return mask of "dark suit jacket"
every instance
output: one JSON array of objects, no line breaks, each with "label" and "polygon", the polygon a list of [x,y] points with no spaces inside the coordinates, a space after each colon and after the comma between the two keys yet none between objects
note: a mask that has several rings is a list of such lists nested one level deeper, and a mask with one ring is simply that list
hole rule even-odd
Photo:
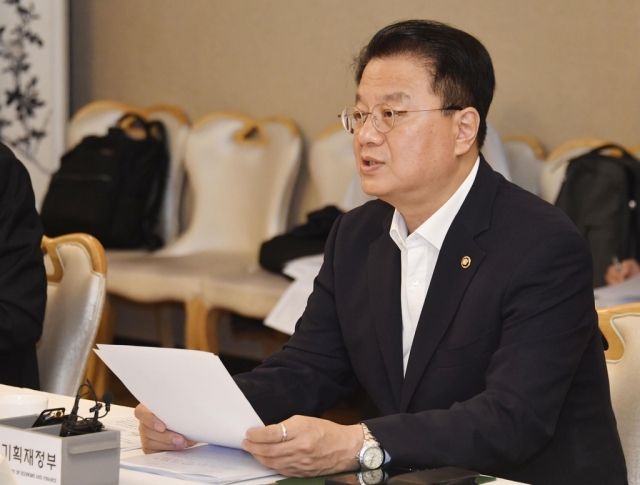
[{"label": "dark suit jacket", "polygon": [[30,179],[27,171],[8,148],[0,143],[0,383],[14,386],[39,388],[38,370],[35,345],[41,336],[46,300],[46,277],[40,245],[43,233],[42,227],[35,205],[35,201]]},{"label": "dark suit jacket", "polygon": [[[361,383],[382,415],[365,422],[397,466],[416,468],[458,466],[533,484],[547,485],[626,484],[626,468],[610,400],[607,372],[593,299],[591,258],[585,241],[562,212],[505,180],[482,160],[474,183],[443,242],[418,325],[404,379],[402,366],[401,267],[399,250],[388,234],[394,208],[381,201],[371,202],[338,218],[327,243],[324,262],[305,312],[288,344],[252,373],[237,376],[236,381],[265,423],[275,423],[294,414],[318,415]],[[465,255],[472,259],[467,270],[460,263]]]}]

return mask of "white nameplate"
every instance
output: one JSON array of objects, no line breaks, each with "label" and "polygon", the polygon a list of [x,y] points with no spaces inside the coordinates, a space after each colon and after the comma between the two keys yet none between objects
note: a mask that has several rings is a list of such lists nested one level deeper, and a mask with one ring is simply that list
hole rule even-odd
[{"label": "white nameplate", "polygon": [[61,464],[62,440],[56,437],[34,432],[29,432],[4,426],[0,429],[0,454],[4,455],[13,472],[17,483],[26,485],[37,484],[42,485],[46,483],[61,484]]}]

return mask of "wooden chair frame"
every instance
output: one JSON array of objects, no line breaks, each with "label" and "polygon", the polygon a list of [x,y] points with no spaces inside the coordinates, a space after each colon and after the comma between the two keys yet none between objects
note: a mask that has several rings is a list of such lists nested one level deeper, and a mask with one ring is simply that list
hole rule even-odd
[{"label": "wooden chair frame", "polygon": [[524,134],[515,134],[502,137],[503,144],[510,142],[522,142],[528,145],[533,151],[536,157],[541,160],[547,160],[547,151],[539,140],[535,137],[530,135]]},{"label": "wooden chair frame", "polygon": [[625,314],[636,313],[640,314],[640,303],[631,303],[616,306],[597,309],[599,327],[607,340],[609,347],[605,352],[606,361],[616,361],[621,359],[624,354],[625,347],[621,336],[611,324],[612,317]]}]

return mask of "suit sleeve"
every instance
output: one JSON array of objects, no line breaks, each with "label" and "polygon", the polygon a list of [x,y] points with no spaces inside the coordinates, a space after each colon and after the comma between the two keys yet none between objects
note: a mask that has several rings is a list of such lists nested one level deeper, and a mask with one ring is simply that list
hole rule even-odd
[{"label": "suit sleeve", "polygon": [[265,424],[276,423],[297,414],[317,416],[354,391],[359,384],[353,373],[340,328],[334,299],[333,270],[333,255],[336,235],[342,219],[341,215],[334,225],[326,245],[324,263],[314,283],[314,289],[308,301],[306,310],[296,325],[296,331],[283,350],[274,354],[265,360],[263,364],[251,372],[233,377]]},{"label": "suit sleeve", "polygon": [[398,414],[365,421],[373,434],[391,456],[393,463],[399,466],[427,468],[452,465],[487,471],[507,469],[511,466],[520,465],[540,451],[552,438],[575,374],[588,345],[600,345],[591,284],[592,274],[589,251],[583,239],[572,230],[556,233],[537,243],[523,258],[511,276],[502,305],[503,326],[499,347],[492,357],[486,375],[486,390],[466,401],[455,403],[448,409],[423,411],[415,414]]},{"label": "suit sleeve", "polygon": [[33,346],[40,338],[46,302],[46,277],[40,245],[43,233],[41,223],[35,207],[35,201],[30,179],[27,170],[8,150],[0,146],[0,352],[17,350]]}]

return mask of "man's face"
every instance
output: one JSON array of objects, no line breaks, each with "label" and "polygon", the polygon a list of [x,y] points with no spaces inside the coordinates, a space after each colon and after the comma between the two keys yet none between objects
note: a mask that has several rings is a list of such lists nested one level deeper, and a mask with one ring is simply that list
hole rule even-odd
[{"label": "man's face", "polygon": [[[411,113],[396,116],[393,130],[384,134],[377,131],[369,116],[362,128],[354,137],[354,150],[364,192],[377,197],[397,207],[423,203],[426,198],[439,193],[447,187],[455,177],[458,166],[455,154],[455,116],[445,116],[442,111]],[[375,105],[385,103],[394,110],[424,110],[442,108],[441,100],[430,91],[431,77],[423,63],[409,57],[393,57],[371,60],[364,70],[356,95],[356,106],[365,113],[370,113]]]}]

